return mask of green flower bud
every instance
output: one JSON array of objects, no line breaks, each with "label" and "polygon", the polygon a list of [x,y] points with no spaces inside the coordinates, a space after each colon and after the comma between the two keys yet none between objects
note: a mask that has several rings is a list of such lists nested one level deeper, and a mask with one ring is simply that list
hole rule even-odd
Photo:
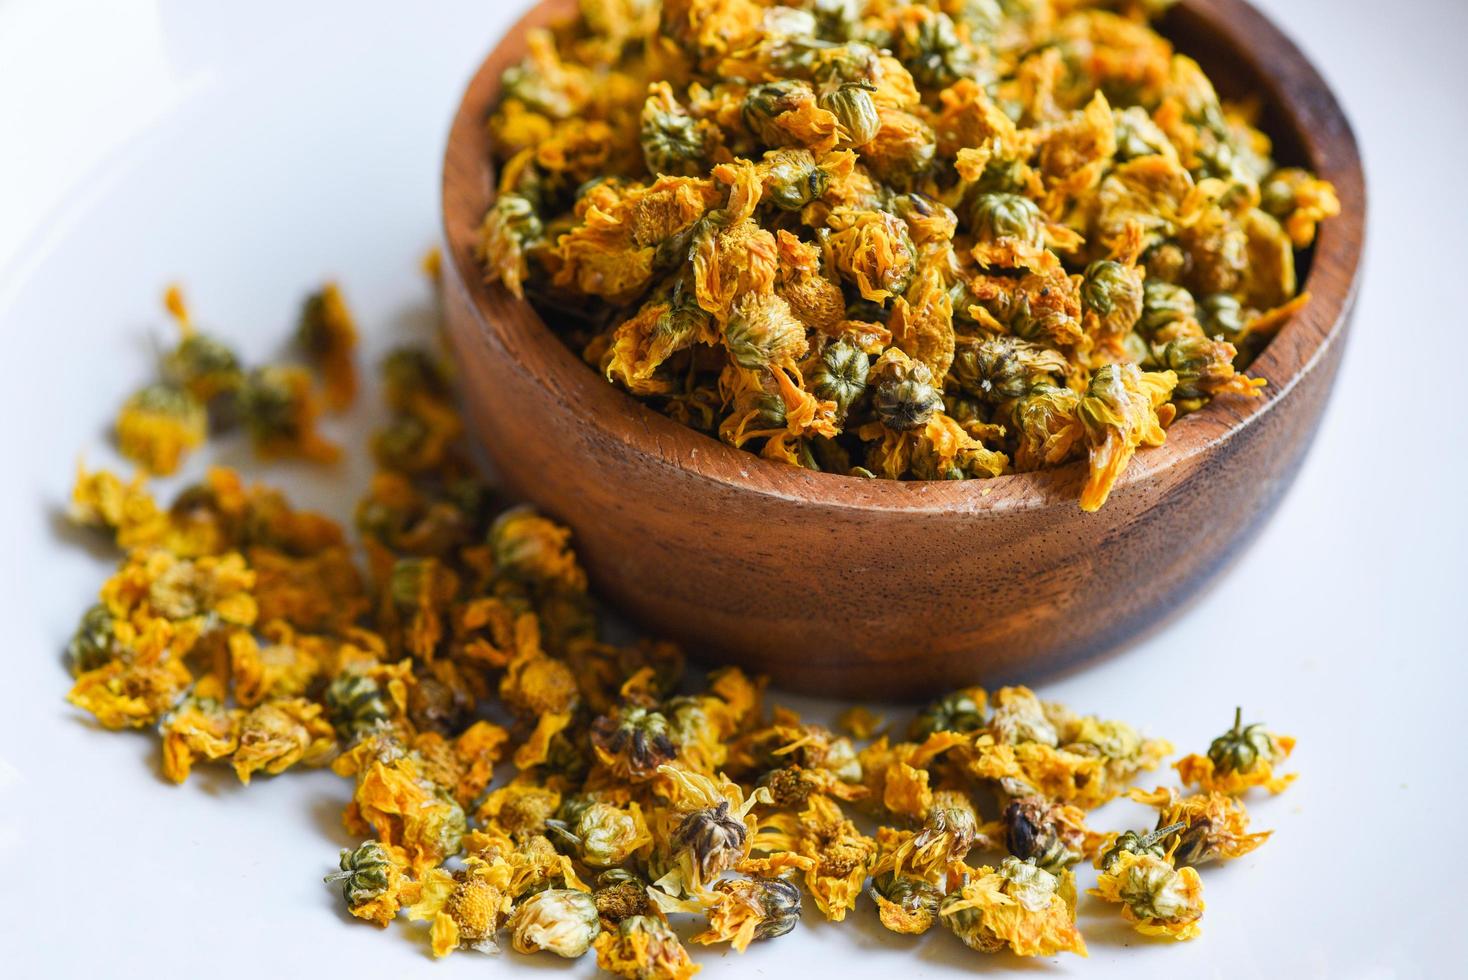
[{"label": "green flower bud", "polygon": [[674,99],[651,95],[645,103],[640,122],[640,143],[647,169],[651,174],[694,175],[707,171],[708,154],[716,132],[706,123],[692,117]]},{"label": "green flower bud", "polygon": [[155,383],[138,390],[128,400],[124,408],[125,412],[146,413],[180,421],[192,428],[196,425],[202,428],[205,424],[205,407],[186,389],[171,383]]},{"label": "green flower bud", "polygon": [[891,871],[871,878],[869,887],[874,894],[895,905],[912,917],[925,916],[929,918],[936,915],[944,895],[937,886],[921,878],[894,875]]},{"label": "green flower bud", "polygon": [[1174,400],[1180,400],[1209,397],[1215,391],[1215,385],[1234,377],[1233,359],[1236,354],[1235,348],[1227,342],[1211,340],[1205,337],[1185,336],[1168,343],[1156,358],[1160,370],[1172,370],[1178,375],[1178,381],[1173,393]]},{"label": "green flower bud", "polygon": [[860,146],[869,142],[876,134],[880,125],[880,118],[870,93],[875,90],[875,86],[862,82],[842,83],[838,88],[820,97],[819,104],[834,115],[844,134],[845,143],[850,146]]},{"label": "green flower bud", "polygon": [[847,341],[836,341],[825,348],[811,375],[811,391],[817,398],[834,402],[837,407],[838,415],[844,416],[865,391],[867,375],[870,368],[870,359],[866,353]]},{"label": "green flower bud", "polygon": [[1154,334],[1169,324],[1195,315],[1196,307],[1191,293],[1183,287],[1158,279],[1147,279],[1144,284],[1142,313],[1136,328],[1147,336]]},{"label": "green flower bud", "polygon": [[798,80],[786,79],[754,86],[747,93],[742,106],[742,118],[746,128],[767,146],[776,147],[786,145],[789,141],[789,134],[775,121],[784,113],[797,109],[815,98],[814,93],[809,84]]},{"label": "green flower bud", "polygon": [[391,720],[390,708],[382,690],[374,680],[362,674],[344,672],[333,679],[326,688],[323,698],[328,715],[341,738],[349,743],[367,732],[386,726]]},{"label": "green flower bud", "polygon": [[1242,334],[1246,325],[1242,305],[1237,297],[1228,293],[1213,293],[1203,297],[1198,310],[1198,318],[1208,337],[1221,336],[1226,340],[1234,340]]},{"label": "green flower bud", "polygon": [[243,383],[244,376],[235,352],[213,337],[198,333],[191,333],[163,358],[161,367],[164,379],[173,385],[187,390],[201,402],[208,403],[218,396],[236,393]]},{"label": "green flower bud", "polygon": [[972,195],[965,212],[970,232],[981,242],[993,242],[1001,238],[1013,238],[1035,246],[1043,244],[1044,217],[1037,204],[1028,198],[1012,193],[978,193]]},{"label": "green flower bud", "polygon": [[777,294],[751,293],[737,299],[724,328],[724,342],[734,360],[741,366],[752,369],[768,368],[803,355],[807,346],[805,325],[792,313],[787,302]]},{"label": "green flower bud", "polygon": [[1168,920],[1197,915],[1199,910],[1185,892],[1183,881],[1177,871],[1165,861],[1137,862],[1129,867],[1118,889],[1118,896],[1135,918],[1144,921],[1149,919]]},{"label": "green flower bud", "polygon": [[874,411],[883,424],[894,431],[908,431],[925,425],[935,413],[942,409],[942,395],[934,385],[930,370],[920,362],[893,362],[876,384],[872,402]]},{"label": "green flower bud", "polygon": [[920,88],[945,89],[962,78],[975,78],[978,73],[978,56],[976,50],[959,36],[951,19],[942,12],[930,12],[919,21],[904,21],[892,38],[893,53],[909,71]]},{"label": "green flower bud", "polygon": [[742,901],[760,908],[761,917],[755,929],[755,939],[777,938],[793,931],[799,921],[802,910],[801,891],[792,883],[776,877],[753,876],[748,878],[727,879],[715,885],[715,890],[736,895]]},{"label": "green flower bud", "polygon": [[1141,157],[1166,153],[1171,144],[1166,135],[1141,106],[1132,106],[1125,109],[1114,110],[1115,131],[1117,148],[1116,158],[1119,163]]},{"label": "green flower bud", "polygon": [[1274,737],[1259,723],[1242,725],[1242,708],[1237,708],[1234,725],[1232,729],[1212,741],[1207,755],[1213,763],[1216,772],[1223,774],[1234,772],[1246,774],[1254,770],[1260,759],[1273,761],[1277,753]]},{"label": "green flower bud", "polygon": [[1122,854],[1150,855],[1159,858],[1165,857],[1167,839],[1185,828],[1186,824],[1179,822],[1153,831],[1145,835],[1140,835],[1132,831],[1127,831],[1119,835],[1112,845],[1100,857],[1100,868],[1104,871],[1110,871]]},{"label": "green flower bud", "polygon": [[1063,374],[1068,364],[1059,352],[1014,337],[998,336],[963,345],[957,349],[951,369],[954,377],[964,392],[986,403],[995,404],[1024,396],[1036,383],[1052,380],[1052,375]]},{"label": "green flower bud", "polygon": [[1114,261],[1105,260],[1091,263],[1086,269],[1080,291],[1083,308],[1092,312],[1100,319],[1108,333],[1121,334],[1131,329],[1144,310],[1144,284],[1139,272]]},{"label": "green flower bud", "polygon": [[74,634],[67,647],[67,654],[73,673],[78,675],[103,666],[116,657],[116,642],[112,617],[107,607],[100,603],[89,608],[82,617]]},{"label": "green flower bud", "polygon": [[637,822],[629,812],[607,803],[593,802],[581,810],[573,832],[567,832],[559,821],[548,822],[553,828],[561,831],[562,838],[573,843],[582,860],[592,868],[608,868],[624,864],[640,844]]},{"label": "green flower bud", "polygon": [[328,883],[341,882],[343,896],[349,907],[354,908],[374,900],[384,894],[390,886],[393,864],[386,851],[378,841],[365,841],[355,849],[343,849],[340,854],[339,871],[325,876],[324,881]]},{"label": "green flower bud", "polygon": [[1011,856],[1003,859],[998,870],[1007,880],[1004,890],[1007,895],[1014,898],[1023,906],[1033,911],[1044,909],[1050,904],[1050,899],[1060,889],[1060,879],[1054,874],[1039,867],[1032,861],[1024,861]]},{"label": "green flower bud", "polygon": [[797,211],[825,194],[829,186],[829,174],[814,162],[814,158],[804,151],[776,151],[766,157],[766,162],[770,164],[765,183],[765,197],[782,210]]},{"label": "green flower bud", "polygon": [[983,702],[973,696],[971,689],[961,689],[949,693],[932,702],[920,712],[910,728],[910,736],[920,742],[936,732],[948,731],[967,733],[976,731],[986,724]]}]

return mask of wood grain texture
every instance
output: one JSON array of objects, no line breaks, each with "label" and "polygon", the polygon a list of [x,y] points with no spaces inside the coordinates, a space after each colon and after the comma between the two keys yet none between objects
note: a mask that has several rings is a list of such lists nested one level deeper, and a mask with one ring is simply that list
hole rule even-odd
[{"label": "wood grain texture", "polygon": [[1293,44],[1243,0],[1186,0],[1165,18],[1161,29],[1208,70],[1224,94],[1258,93],[1282,161],[1308,165],[1337,186],[1344,214],[1323,224],[1303,281],[1313,298],[1262,353],[1250,371],[1269,380],[1265,399],[1219,401],[1173,425],[1166,446],[1139,452],[1100,513],[1086,515],[1077,506],[1084,466],[967,482],[894,482],[813,473],[741,452],[657,414],[605,381],[560,342],[531,309],[498,286],[486,286],[472,250],[495,182],[485,121],[498,96],[500,73],[523,55],[525,31],[571,14],[573,0],[552,0],[533,9],[491,53],[469,85],[447,143],[444,174],[444,301],[450,336],[464,379],[470,423],[509,490],[571,526],[596,589],[651,631],[683,641],[694,656],[765,672],[787,689],[868,698],[910,698],[970,682],[1025,679],[1116,649],[1198,591],[1263,522],[1293,478],[1327,400],[1347,333],[1364,233],[1365,191],[1359,153],[1348,122],[1323,80]]}]

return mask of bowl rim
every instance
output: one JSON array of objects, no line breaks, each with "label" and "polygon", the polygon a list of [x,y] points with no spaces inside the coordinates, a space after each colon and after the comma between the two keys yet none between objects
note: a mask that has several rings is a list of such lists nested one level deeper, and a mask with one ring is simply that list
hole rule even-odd
[{"label": "bowl rim", "polygon": [[[517,359],[519,369],[534,371],[538,382],[575,396],[581,422],[658,465],[734,491],[827,508],[934,514],[991,514],[1059,505],[1075,506],[1086,471],[1083,459],[1052,469],[957,481],[887,480],[813,471],[761,457],[666,417],[600,376],[547,325],[526,300],[517,300],[500,284],[487,284],[474,254],[483,215],[494,197],[497,181],[485,119],[499,95],[501,70],[524,54],[526,32],[565,20],[576,12],[575,0],[539,0],[502,36],[474,72],[452,121],[444,152],[441,205],[446,256],[444,287],[462,291],[490,338],[539,353],[530,367]],[[1321,223],[1301,290],[1311,295],[1249,366],[1250,374],[1268,380],[1262,399],[1218,399],[1172,424],[1165,444],[1137,452],[1113,489],[1115,495],[1207,453],[1279,408],[1296,384],[1319,364],[1332,344],[1342,342],[1358,284],[1366,221],[1366,189],[1359,148],[1350,123],[1328,84],[1296,44],[1246,0],[1182,0],[1175,9],[1204,27],[1264,83],[1264,100],[1290,129],[1309,168],[1334,184],[1342,206],[1340,215]]]}]

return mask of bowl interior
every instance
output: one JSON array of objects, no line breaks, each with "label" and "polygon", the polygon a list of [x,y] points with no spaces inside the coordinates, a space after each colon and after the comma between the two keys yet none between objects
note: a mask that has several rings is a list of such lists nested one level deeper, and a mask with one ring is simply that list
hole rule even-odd
[{"label": "bowl interior", "polygon": [[[526,31],[574,16],[575,0],[542,0],[493,49],[469,85],[449,136],[444,173],[444,223],[450,258],[485,323],[522,347],[533,347],[590,426],[606,427],[635,449],[712,480],[791,499],[821,499],[832,505],[905,511],[989,511],[1043,506],[1078,495],[1085,463],[982,480],[933,482],[874,480],[813,472],[764,459],[672,421],[599,377],[523,302],[514,300],[502,287],[486,285],[474,254],[478,226],[493,197],[496,180],[485,119],[498,101],[502,71],[523,57]],[[1198,60],[1225,98],[1255,98],[1280,162],[1308,167],[1336,185],[1343,213],[1321,225],[1315,245],[1300,258],[1301,286],[1312,297],[1252,362],[1250,373],[1269,382],[1262,399],[1218,399],[1171,426],[1165,446],[1139,452],[1116,485],[1119,490],[1203,451],[1252,419],[1273,409],[1301,371],[1307,370],[1343,330],[1344,316],[1353,299],[1364,228],[1365,190],[1356,141],[1346,118],[1323,79],[1292,42],[1244,0],[1182,0],[1156,26],[1180,51]]]}]

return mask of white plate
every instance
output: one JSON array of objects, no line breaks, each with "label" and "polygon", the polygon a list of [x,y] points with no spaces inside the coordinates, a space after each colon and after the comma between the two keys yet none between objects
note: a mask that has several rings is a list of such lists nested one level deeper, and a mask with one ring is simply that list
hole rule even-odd
[{"label": "white plate", "polygon": [[[464,976],[561,964],[507,953],[496,963],[468,953],[431,965],[421,933],[400,921],[384,933],[349,919],[321,877],[347,842],[338,818],[350,789],[327,772],[296,773],[244,787],[207,770],[179,789],[158,776],[154,737],[103,733],[66,705],[60,649],[111,564],[59,521],[77,456],[111,463],[106,426],[118,402],[148,375],[155,348],[171,339],[157,302],[164,283],[183,280],[199,316],[258,360],[281,345],[300,297],[326,276],[338,276],[364,324],[368,356],[425,331],[431,305],[415,261],[435,239],[439,148],[460,85],[516,11],[496,2],[255,4],[15,1],[0,7],[0,303],[5,341],[0,416],[5,671],[0,697],[0,972],[7,976]],[[1361,0],[1359,18],[1320,16],[1343,4],[1275,2],[1341,85],[1373,164],[1373,266],[1341,384],[1309,462],[1272,524],[1217,588],[1130,652],[1042,686],[1043,695],[1132,720],[1193,749],[1226,725],[1235,702],[1299,738],[1297,786],[1254,807],[1257,825],[1277,830],[1269,845],[1229,867],[1205,869],[1205,936],[1188,945],[1149,942],[1088,905],[1082,917],[1092,957],[1044,964],[1064,975],[1450,975],[1460,966],[1455,865],[1466,799],[1462,756],[1465,552],[1461,288],[1465,265],[1461,184],[1463,60],[1447,52],[1466,25],[1461,3],[1424,4],[1420,16],[1387,18]],[[798,933],[738,956],[699,951],[707,976],[942,976],[1036,965],[970,953],[940,932],[915,943],[882,933],[865,902],[841,929],[808,914]],[[301,501],[345,517],[369,475],[362,465],[344,465],[330,478],[307,467],[254,467],[236,445],[221,455],[291,489]],[[337,434],[356,439],[373,418],[371,392]],[[1118,803],[1102,821],[1139,819],[1140,809]]]}]

